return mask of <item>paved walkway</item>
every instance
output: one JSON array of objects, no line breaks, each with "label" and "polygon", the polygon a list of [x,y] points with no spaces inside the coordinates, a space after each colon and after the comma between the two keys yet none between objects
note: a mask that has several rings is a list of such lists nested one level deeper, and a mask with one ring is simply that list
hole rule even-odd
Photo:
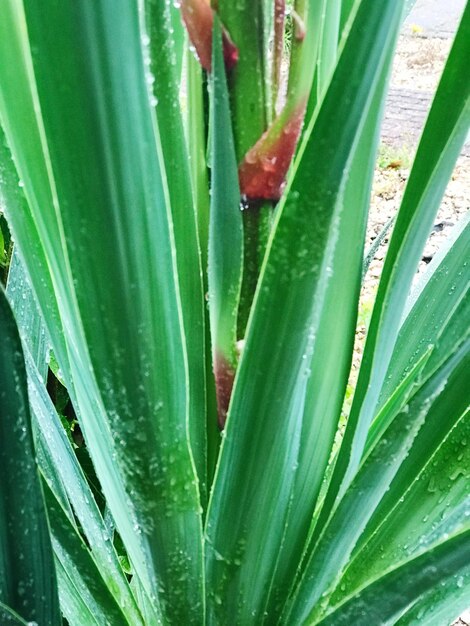
[{"label": "paved walkway", "polygon": [[[413,149],[417,144],[430,107],[432,98],[434,94],[426,91],[392,87],[389,91],[382,133],[382,139],[384,143],[400,148],[404,147]],[[404,32],[410,32],[410,25],[416,25],[422,28],[421,36],[427,38],[448,38],[453,37],[467,0],[417,0],[404,25]],[[470,134],[461,154],[470,158]]]},{"label": "paved walkway", "polygon": [[[382,128],[382,138],[383,142],[399,149],[403,147],[412,153],[419,140],[431,103],[434,94],[430,92],[391,87],[388,93],[385,117]],[[461,154],[470,158],[470,138],[463,147]]]},{"label": "paved walkway", "polygon": [[415,24],[423,28],[423,35],[430,37],[451,37],[456,29],[467,0],[417,0],[405,23],[405,27]]}]

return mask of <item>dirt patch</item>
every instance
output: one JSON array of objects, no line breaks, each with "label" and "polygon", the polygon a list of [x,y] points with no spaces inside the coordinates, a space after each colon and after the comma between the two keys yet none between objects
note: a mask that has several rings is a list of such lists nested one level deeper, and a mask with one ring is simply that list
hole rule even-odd
[{"label": "dirt patch", "polygon": [[426,38],[420,36],[419,27],[414,27],[419,30],[414,35],[412,26],[409,34],[403,34],[399,39],[396,57],[395,57],[391,82],[394,87],[398,87],[429,92],[434,92],[437,85],[452,44],[452,39]]},{"label": "dirt patch", "polygon": [[[384,130],[375,173],[366,241],[367,251],[391,219],[396,216],[409,175],[420,132],[425,121],[426,111],[413,136],[401,132],[405,125],[398,121],[399,136],[387,134],[387,118],[384,124]],[[425,39],[418,36],[401,36],[399,43],[393,69],[391,85],[392,90],[402,88],[435,92],[451,43],[448,39]],[[458,160],[424,250],[419,266],[417,276],[423,272],[458,220],[469,210],[470,157],[463,154]],[[376,251],[367,272],[361,294],[353,364],[350,380],[350,391],[354,388],[363,350],[366,333],[389,242],[388,234]],[[408,107],[406,98],[403,103],[404,116],[412,117],[416,111]],[[431,103],[431,94],[427,100]]]}]

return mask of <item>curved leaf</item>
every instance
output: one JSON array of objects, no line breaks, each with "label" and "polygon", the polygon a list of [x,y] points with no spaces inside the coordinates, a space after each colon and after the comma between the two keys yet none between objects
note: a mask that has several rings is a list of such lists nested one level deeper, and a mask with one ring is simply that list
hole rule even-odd
[{"label": "curved leaf", "polygon": [[[331,595],[339,584],[342,572],[347,565],[356,544],[360,538],[364,539],[367,526],[373,514],[379,507],[383,498],[393,492],[397,500],[403,492],[397,493],[396,481],[407,480],[412,481],[427,460],[423,453],[429,436],[433,438],[433,424],[441,424],[441,431],[448,432],[466,409],[468,402],[468,393],[465,393],[470,355],[470,340],[467,340],[429,380],[419,389],[402,412],[398,414],[380,440],[363,462],[357,475],[319,538],[285,617],[286,623],[302,623],[307,619],[314,621],[320,619],[328,610]],[[438,443],[442,435],[438,432],[434,436]],[[404,469],[408,459],[412,459],[407,470]],[[411,472],[417,462],[416,473]]]},{"label": "curved leaf", "polygon": [[7,626],[29,626],[27,622],[20,617],[17,613],[8,607],[4,604],[0,602],[0,615],[1,623]]},{"label": "curved leaf", "polygon": [[131,623],[125,618],[123,610],[112,595],[109,587],[102,578],[99,571],[79,533],[65,513],[49,488],[45,484],[44,488],[51,527],[51,538],[58,570],[59,594],[63,613],[72,626],[79,626],[91,624],[110,624],[118,626],[127,626]]},{"label": "curved leaf", "polygon": [[[340,607],[333,613],[320,622],[321,626],[361,626],[365,623],[400,623],[397,619],[414,601],[430,589],[436,588],[452,579],[458,587],[461,572],[468,567],[468,555],[470,548],[470,530],[453,537],[401,567],[385,575],[373,584],[367,587],[357,596]],[[428,624],[423,620],[420,624]]]},{"label": "curved leaf", "polygon": [[470,4],[467,4],[462,20],[427,120],[396,222],[382,275],[364,350],[358,381],[345,433],[318,525],[322,528],[331,512],[353,478],[360,464],[370,426],[396,341],[411,282],[447,183],[466,136],[470,119],[470,82],[460,80],[465,71],[465,60],[470,52]]}]

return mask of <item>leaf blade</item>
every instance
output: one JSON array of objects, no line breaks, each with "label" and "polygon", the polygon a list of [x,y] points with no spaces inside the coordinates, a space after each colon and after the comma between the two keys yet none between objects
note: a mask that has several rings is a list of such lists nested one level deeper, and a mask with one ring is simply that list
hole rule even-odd
[{"label": "leaf blade", "polygon": [[60,623],[55,572],[44,503],[36,465],[26,386],[26,377],[20,340],[12,314],[2,288],[0,294],[0,326],[2,333],[0,356],[0,378],[2,382],[2,400],[0,404],[0,459],[4,473],[0,495],[0,540],[2,547],[0,554],[0,592],[2,601],[28,621],[35,620],[48,626],[54,626]]},{"label": "leaf blade", "polygon": [[210,107],[211,123],[209,135],[211,139],[211,197],[209,231],[208,275],[209,305],[213,363],[217,394],[219,426],[224,427],[230,399],[238,358],[236,346],[237,338],[237,320],[243,269],[243,224],[240,206],[240,191],[238,181],[237,163],[231,126],[229,99],[224,66],[220,23],[214,19],[212,69],[210,88]]},{"label": "leaf blade", "polygon": [[[369,102],[371,85],[378,80],[377,64],[384,61],[381,37],[384,37],[383,7],[367,2],[362,17],[370,27],[367,42],[359,28],[330,93],[330,100],[310,128],[311,135],[299,152],[299,166],[277,215],[249,325],[247,338],[236,379],[224,441],[209,509],[206,531],[208,544],[206,567],[210,601],[208,607],[214,620],[223,619],[217,601],[224,597],[223,608],[241,620],[261,619],[274,567],[282,540],[295,477],[303,408],[312,340],[312,298],[322,299],[328,274],[327,269],[336,240],[333,222],[339,203],[339,189],[362,123],[365,105]],[[388,18],[398,23],[400,8],[394,3],[387,3]],[[344,81],[343,73],[349,76],[355,67],[357,71],[354,80]],[[270,518],[270,534],[266,537],[265,518]],[[344,95],[345,82],[351,91],[348,99]],[[355,65],[350,63],[353,56],[360,58]],[[322,161],[317,158],[319,148],[323,151]],[[348,107],[337,106],[348,101]]]}]

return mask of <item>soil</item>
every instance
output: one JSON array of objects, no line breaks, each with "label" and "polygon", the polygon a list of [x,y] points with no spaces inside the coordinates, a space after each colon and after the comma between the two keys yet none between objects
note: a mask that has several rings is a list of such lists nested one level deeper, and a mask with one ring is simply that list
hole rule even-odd
[{"label": "soil", "polygon": [[[410,171],[419,138],[431,101],[432,96],[437,86],[451,43],[449,39],[423,38],[416,34],[405,34],[400,38],[391,81],[391,92],[386,110],[380,149],[375,174],[366,242],[366,250],[371,246],[390,218],[396,216]],[[423,272],[456,223],[469,210],[470,170],[470,147],[467,142],[458,160],[435,220],[433,229],[424,249],[417,276]],[[361,357],[365,336],[389,241],[386,235],[371,261],[362,289],[353,368],[350,384],[354,386]],[[398,100],[400,105],[400,113],[397,117],[396,106]],[[419,115],[416,115],[418,101],[420,102]],[[403,118],[408,119],[408,125],[403,123]]]}]

